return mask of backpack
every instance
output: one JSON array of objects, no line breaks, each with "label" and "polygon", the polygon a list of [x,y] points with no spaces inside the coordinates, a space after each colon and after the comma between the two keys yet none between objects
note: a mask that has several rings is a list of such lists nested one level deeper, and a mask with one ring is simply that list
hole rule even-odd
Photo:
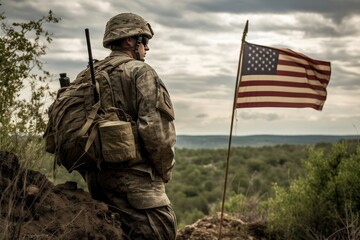
[{"label": "backpack", "polygon": [[114,57],[109,57],[101,61],[94,63],[96,86],[91,82],[89,68],[80,73],[75,80],[69,86],[60,88],[57,93],[57,97],[49,108],[48,113],[49,119],[46,130],[44,134],[46,151],[55,155],[54,165],[63,165],[70,173],[74,170],[87,170],[100,169],[104,163],[122,163],[136,159],[136,149],[134,136],[131,124],[131,117],[125,113],[122,109],[116,107],[109,75],[112,70],[123,63],[133,60],[132,58],[122,59]]}]

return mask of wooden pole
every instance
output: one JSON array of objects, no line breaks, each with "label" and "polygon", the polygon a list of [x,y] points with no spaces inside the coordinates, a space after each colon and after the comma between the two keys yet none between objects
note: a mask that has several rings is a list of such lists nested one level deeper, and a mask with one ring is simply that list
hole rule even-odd
[{"label": "wooden pole", "polygon": [[223,194],[222,200],[221,215],[220,221],[219,234],[218,239],[220,240],[221,239],[222,231],[223,220],[224,210],[225,199],[227,188],[228,173],[229,167],[229,162],[231,146],[232,138],[233,127],[235,110],[236,106],[238,91],[241,76],[240,71],[241,73],[242,57],[243,48],[248,29],[248,23],[249,21],[247,20],[243,33],[240,51],[238,65],[236,81],[234,96],[233,103],[232,114],[229,139],[228,144],[228,146],[226,164],[225,177],[224,181]]}]

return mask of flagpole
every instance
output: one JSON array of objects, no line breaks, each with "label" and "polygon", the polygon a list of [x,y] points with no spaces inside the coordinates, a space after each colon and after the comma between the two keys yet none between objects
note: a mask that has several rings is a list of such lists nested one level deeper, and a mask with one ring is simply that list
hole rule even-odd
[{"label": "flagpole", "polygon": [[243,33],[241,45],[239,58],[238,65],[236,81],[232,111],[232,116],[231,120],[230,133],[229,137],[227,154],[226,165],[224,184],[222,201],[221,214],[220,223],[219,234],[218,239],[220,240],[221,238],[223,220],[225,199],[227,188],[228,173],[229,167],[229,163],[230,153],[232,138],[233,127],[235,110],[236,106],[238,92],[239,84],[241,76],[240,71],[242,59],[242,56],[243,48],[245,40],[248,30],[248,23],[249,21],[247,19],[246,24]]}]

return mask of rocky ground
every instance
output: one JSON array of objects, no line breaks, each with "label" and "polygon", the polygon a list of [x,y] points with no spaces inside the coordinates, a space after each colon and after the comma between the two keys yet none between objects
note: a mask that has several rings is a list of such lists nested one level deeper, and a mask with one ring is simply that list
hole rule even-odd
[{"label": "rocky ground", "polygon": [[[75,182],[68,182],[55,186],[41,173],[21,168],[16,156],[7,152],[0,152],[0,239],[123,239],[120,224],[116,219],[116,215],[111,213],[105,204],[92,199],[89,193],[78,188]],[[219,216],[208,216],[179,230],[177,240],[206,240],[219,239],[219,229],[220,221]],[[238,219],[234,219],[224,215],[221,239],[267,239],[263,225],[245,223]]]}]

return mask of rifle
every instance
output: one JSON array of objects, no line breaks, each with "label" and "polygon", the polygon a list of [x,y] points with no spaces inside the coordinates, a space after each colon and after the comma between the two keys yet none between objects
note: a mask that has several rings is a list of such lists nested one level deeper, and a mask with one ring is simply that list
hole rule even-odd
[{"label": "rifle", "polygon": [[[88,63],[90,68],[90,74],[92,83],[96,86],[95,76],[93,62],[91,47],[89,31],[88,27],[87,29],[86,27],[85,32],[86,38],[89,61]],[[95,86],[95,99],[99,99],[97,98],[99,97]]]}]

